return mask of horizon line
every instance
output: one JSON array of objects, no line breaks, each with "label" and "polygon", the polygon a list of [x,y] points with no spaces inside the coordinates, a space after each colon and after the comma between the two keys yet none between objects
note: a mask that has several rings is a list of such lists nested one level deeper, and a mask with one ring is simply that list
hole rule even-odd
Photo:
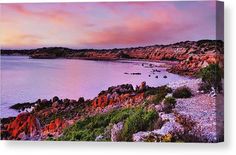
[{"label": "horizon line", "polygon": [[0,51],[3,50],[20,50],[18,51],[23,50],[34,50],[46,48],[63,48],[73,50],[114,50],[134,48],[142,48],[154,46],[165,46],[172,45],[185,42],[191,42],[208,41],[222,41],[224,44],[224,40],[218,39],[202,39],[198,40],[190,40],[180,41],[172,43],[164,44],[155,44],[143,46],[137,46],[125,47],[109,48],[72,48],[64,46],[46,46],[31,48],[3,48],[0,47]]}]

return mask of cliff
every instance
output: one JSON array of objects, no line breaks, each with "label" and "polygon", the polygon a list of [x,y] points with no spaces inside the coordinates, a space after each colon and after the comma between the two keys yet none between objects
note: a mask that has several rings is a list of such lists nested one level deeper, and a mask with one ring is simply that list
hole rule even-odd
[{"label": "cliff", "polygon": [[1,50],[1,54],[5,54],[10,55],[17,54],[28,55],[32,58],[37,59],[45,59],[62,58],[79,59],[102,60],[134,59],[157,60],[163,60],[178,61],[179,63],[175,66],[168,69],[170,71],[178,74],[189,75],[194,75],[200,69],[209,65],[209,64],[216,63],[220,64],[221,67],[223,67],[224,42],[217,40],[201,40],[197,41],[191,41],[179,42],[174,44],[164,45],[155,45],[151,46],[130,48],[112,49],[72,49],[60,47],[55,47],[43,48],[28,50]]}]

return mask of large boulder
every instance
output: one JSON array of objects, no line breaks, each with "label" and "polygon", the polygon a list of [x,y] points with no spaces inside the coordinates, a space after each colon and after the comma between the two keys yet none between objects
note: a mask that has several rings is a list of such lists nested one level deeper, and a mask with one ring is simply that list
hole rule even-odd
[{"label": "large boulder", "polygon": [[176,122],[168,122],[164,123],[162,127],[160,128],[162,129],[158,129],[151,132],[154,133],[154,134],[164,136],[168,134],[180,134],[180,135],[184,133],[184,127],[180,124]]},{"label": "large boulder", "polygon": [[141,142],[146,141],[149,137],[153,135],[152,132],[148,131],[145,132],[141,131],[139,132],[138,132],[134,134],[133,133],[132,140],[135,142]]},{"label": "large boulder", "polygon": [[159,116],[162,120],[162,121],[166,121],[175,122],[176,118],[176,117],[173,113],[169,113],[167,114],[163,112],[161,112],[160,111]]},{"label": "large boulder", "polygon": [[115,142],[116,141],[120,141],[121,139],[121,134],[123,127],[123,122],[119,122],[119,123],[113,125],[113,126],[111,130],[111,141]]},{"label": "large boulder", "polygon": [[21,139],[25,140],[34,139],[34,138],[39,136],[41,131],[41,126],[39,120],[33,115],[29,113],[20,113],[16,118],[16,119],[9,124],[8,123],[7,132],[8,132],[10,136],[9,138],[12,139]]},{"label": "large boulder", "polygon": [[132,139],[133,141],[138,142],[171,142],[173,138],[174,137],[184,134],[184,128],[182,125],[175,121],[175,116],[172,114],[168,114],[162,113],[160,116],[160,117],[164,123],[160,129],[156,129],[152,131],[141,131],[134,134],[133,133]]}]

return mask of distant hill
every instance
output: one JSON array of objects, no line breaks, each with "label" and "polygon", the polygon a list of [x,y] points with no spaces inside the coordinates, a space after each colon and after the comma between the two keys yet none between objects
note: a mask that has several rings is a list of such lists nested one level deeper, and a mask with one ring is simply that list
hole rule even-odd
[{"label": "distant hill", "polygon": [[25,50],[1,50],[1,55],[26,55],[31,58],[38,59],[46,59],[65,58],[80,59],[103,60],[133,59],[159,60],[179,61],[179,63],[168,71],[174,72],[180,74],[186,74],[190,75],[196,72],[201,68],[206,66],[212,63],[219,63],[223,68],[224,42],[219,40],[200,40],[198,41],[187,41],[166,45],[155,45],[142,47],[106,49],[72,49],[61,47],[47,47],[35,49]]}]

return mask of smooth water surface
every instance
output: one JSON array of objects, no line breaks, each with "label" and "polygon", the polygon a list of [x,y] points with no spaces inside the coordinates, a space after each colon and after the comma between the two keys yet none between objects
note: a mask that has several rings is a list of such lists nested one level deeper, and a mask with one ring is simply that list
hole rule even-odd
[{"label": "smooth water surface", "polygon": [[[5,117],[17,115],[16,111],[9,109],[9,106],[17,103],[28,102],[33,102],[40,98],[41,99],[50,99],[54,96],[61,98],[77,99],[82,96],[86,99],[93,98],[102,90],[106,90],[108,87],[128,83],[133,84],[134,87],[144,81],[150,86],[160,86],[174,81],[186,79],[184,77],[166,72],[164,67],[155,68],[161,71],[154,75],[150,73],[154,68],[145,68],[142,64],[148,62],[134,61],[95,61],[87,60],[65,59],[29,59],[28,57],[20,56],[1,56],[1,113],[0,117]],[[141,73],[141,75],[137,75],[123,74],[126,73]],[[165,74],[168,78],[162,78]],[[159,63],[151,62],[155,65]],[[157,74],[159,78],[155,78]]]}]

